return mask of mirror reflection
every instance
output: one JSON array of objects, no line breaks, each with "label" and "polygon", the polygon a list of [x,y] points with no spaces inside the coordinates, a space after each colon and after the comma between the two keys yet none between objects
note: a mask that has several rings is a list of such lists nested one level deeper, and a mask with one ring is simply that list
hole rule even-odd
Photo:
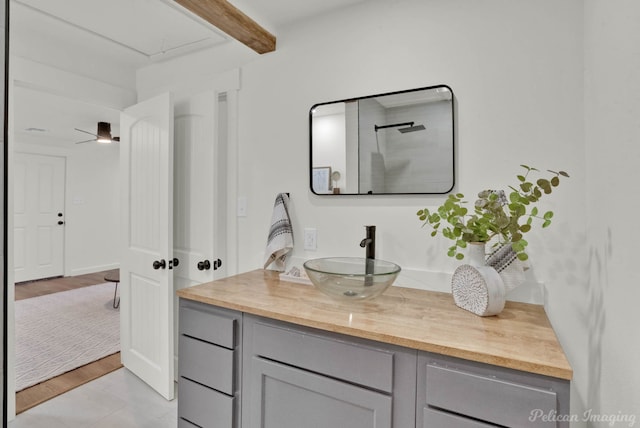
[{"label": "mirror reflection", "polygon": [[317,104],[311,108],[310,115],[311,172],[310,177],[311,190],[316,194],[423,194],[446,193],[452,190],[454,183],[454,137],[453,92],[447,85],[437,86]]}]

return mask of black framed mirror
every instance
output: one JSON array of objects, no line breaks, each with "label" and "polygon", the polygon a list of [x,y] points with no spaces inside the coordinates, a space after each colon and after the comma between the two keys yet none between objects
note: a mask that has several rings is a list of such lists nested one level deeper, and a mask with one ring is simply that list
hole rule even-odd
[{"label": "black framed mirror", "polygon": [[434,86],[315,104],[309,111],[310,149],[310,187],[312,192],[319,195],[407,194],[441,194],[450,192],[454,185],[454,95],[450,87],[445,85]]}]

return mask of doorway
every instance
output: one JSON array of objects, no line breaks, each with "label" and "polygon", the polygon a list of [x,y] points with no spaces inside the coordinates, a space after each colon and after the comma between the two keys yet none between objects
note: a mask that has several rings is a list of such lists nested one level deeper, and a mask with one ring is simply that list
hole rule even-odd
[{"label": "doorway", "polygon": [[[174,256],[180,258],[180,264],[173,272],[176,289],[226,276],[232,261],[228,254],[227,242],[234,234],[234,229],[229,227],[228,214],[229,199],[234,197],[228,188],[227,176],[233,168],[228,165],[233,153],[230,148],[229,126],[235,122],[235,115],[230,113],[229,103],[237,103],[237,93],[233,92],[228,99],[228,93],[210,90],[201,93],[180,98],[177,103],[175,121],[175,137],[176,143],[174,185],[179,195],[174,214],[174,232],[176,237],[173,248]],[[222,268],[201,271],[197,264],[203,260],[223,260]],[[88,202],[86,198],[75,195],[72,187],[66,193],[67,204],[72,210],[77,202]],[[70,169],[75,169],[75,160],[69,160]],[[70,228],[79,221],[74,214]],[[68,175],[74,175],[73,171],[68,171]],[[177,297],[173,306],[177,308]],[[21,191],[15,187],[15,193]],[[173,357],[177,359],[177,351]]]}]

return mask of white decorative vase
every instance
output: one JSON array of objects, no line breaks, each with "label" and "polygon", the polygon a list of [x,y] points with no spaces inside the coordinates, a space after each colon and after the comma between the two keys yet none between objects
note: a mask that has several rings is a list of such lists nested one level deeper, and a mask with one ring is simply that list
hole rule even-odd
[{"label": "white decorative vase", "polygon": [[528,269],[528,264],[519,260],[515,251],[511,248],[511,243],[507,242],[494,247],[491,254],[487,255],[486,260],[486,264],[494,268],[499,274],[504,284],[506,294],[522,284],[525,280],[525,276],[524,272]]},{"label": "white decorative vase", "polygon": [[467,246],[467,254],[468,264],[474,266],[482,266],[486,265],[486,246],[485,242],[470,242]]},{"label": "white decorative vase", "polygon": [[460,265],[455,271],[452,278],[452,292],[455,304],[459,307],[480,316],[489,316],[498,314],[503,310],[505,303],[505,288],[501,277],[494,268],[486,265],[485,243],[469,243],[468,250],[469,264]]}]

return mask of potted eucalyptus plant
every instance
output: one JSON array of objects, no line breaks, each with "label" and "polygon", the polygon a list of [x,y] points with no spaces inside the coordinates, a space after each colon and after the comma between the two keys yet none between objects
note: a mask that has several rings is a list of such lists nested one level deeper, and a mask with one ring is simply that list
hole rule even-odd
[{"label": "potted eucalyptus plant", "polygon": [[518,184],[514,186],[508,186],[511,190],[507,196],[504,191],[485,190],[480,192],[473,207],[469,207],[464,195],[460,193],[449,195],[445,202],[434,211],[425,208],[418,211],[417,215],[424,225],[432,228],[430,235],[435,237],[439,233],[454,242],[448,249],[447,255],[462,261],[464,255],[461,251],[471,243],[486,243],[496,237],[500,243],[509,243],[519,260],[523,261],[529,259],[526,250],[528,243],[523,236],[531,230],[536,221],[543,228],[550,226],[553,215],[553,211],[540,212],[537,205],[543,195],[550,194],[560,184],[560,177],[570,177],[565,171],[547,171],[551,176],[538,178],[534,183],[530,175],[541,173],[538,169],[521,164],[525,171],[517,176]]}]

